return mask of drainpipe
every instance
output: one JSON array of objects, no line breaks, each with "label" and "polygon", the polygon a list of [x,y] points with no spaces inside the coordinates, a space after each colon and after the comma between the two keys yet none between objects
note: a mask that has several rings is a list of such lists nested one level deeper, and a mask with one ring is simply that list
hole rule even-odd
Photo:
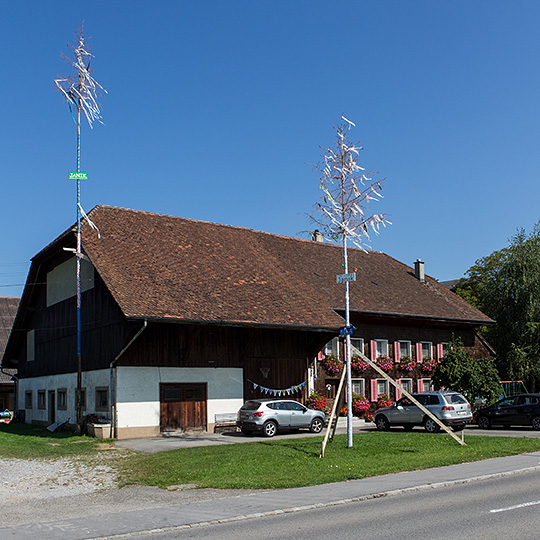
[{"label": "drainpipe", "polygon": [[148,322],[145,318],[143,325],[129,342],[120,352],[114,359],[110,364],[110,378],[111,400],[111,421],[110,438],[113,438],[116,428],[116,422],[117,418],[116,411],[116,387],[114,373],[115,364],[127,350],[136,340],[142,333],[146,329]]}]

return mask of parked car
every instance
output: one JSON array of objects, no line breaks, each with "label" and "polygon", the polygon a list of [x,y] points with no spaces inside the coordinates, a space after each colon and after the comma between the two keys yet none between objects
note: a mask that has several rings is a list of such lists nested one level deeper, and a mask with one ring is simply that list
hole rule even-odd
[{"label": "parked car", "polygon": [[243,433],[250,434],[260,430],[266,437],[273,437],[280,430],[294,430],[302,428],[309,428],[312,433],[320,433],[325,424],[325,412],[310,409],[295,400],[273,399],[257,399],[248,401],[239,409],[237,416],[237,425]]},{"label": "parked car", "polygon": [[483,429],[488,429],[493,426],[497,425],[508,426],[516,425],[523,426],[531,426],[536,430],[540,430],[540,394],[522,394],[503,398],[488,407],[480,409],[475,412],[475,420],[478,426]]},{"label": "parked car", "polygon": [[[414,398],[445,424],[452,427],[456,430],[463,429],[466,423],[472,420],[471,406],[463,395],[452,391],[437,391],[416,394],[412,394]],[[374,422],[378,430],[384,431],[393,426],[401,426],[409,430],[416,426],[423,426],[430,433],[438,432],[440,428],[436,422],[410,401],[406,396],[390,406],[377,410],[374,417]]]}]

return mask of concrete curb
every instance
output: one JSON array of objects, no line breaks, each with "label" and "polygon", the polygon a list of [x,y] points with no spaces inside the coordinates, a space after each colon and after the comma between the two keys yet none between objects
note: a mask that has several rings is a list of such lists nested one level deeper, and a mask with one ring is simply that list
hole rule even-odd
[{"label": "concrete curb", "polygon": [[513,470],[481,475],[472,477],[425,484],[353,497],[320,503],[256,513],[235,516],[227,518],[203,521],[175,526],[155,528],[133,532],[89,538],[88,540],[122,540],[150,534],[166,533],[183,530],[227,523],[231,523],[263,517],[293,513],[358,502],[424,490],[441,488],[474,482],[515,475],[528,472],[540,471],[540,465]]}]

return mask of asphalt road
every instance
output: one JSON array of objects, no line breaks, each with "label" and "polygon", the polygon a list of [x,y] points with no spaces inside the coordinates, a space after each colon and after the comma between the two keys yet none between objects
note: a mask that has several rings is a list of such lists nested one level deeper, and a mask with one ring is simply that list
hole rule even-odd
[{"label": "asphalt road", "polygon": [[160,532],[156,530],[138,537],[142,539],[165,540],[190,538],[210,540],[255,540],[264,539],[311,540],[315,538],[339,538],[361,540],[413,539],[418,540],[462,540],[468,538],[479,540],[539,539],[540,535],[540,491],[538,472],[530,472],[506,477],[451,486],[440,489],[415,491],[352,503],[303,511],[242,520],[235,522],[209,525],[187,529],[173,529]]},{"label": "asphalt road", "polygon": [[83,496],[85,508],[79,507],[80,497],[60,497],[45,508],[33,502],[31,511],[22,516],[18,525],[5,513],[0,528],[0,539],[5,540],[64,540],[154,538],[213,538],[251,538],[307,538],[328,536],[359,539],[376,538],[418,539],[455,538],[518,539],[539,538],[540,524],[540,451],[528,454],[489,459],[484,461],[301,488],[229,493],[225,490],[216,497],[184,500],[181,492],[161,493],[147,489],[147,499],[133,498],[129,491],[108,490],[90,497]]}]

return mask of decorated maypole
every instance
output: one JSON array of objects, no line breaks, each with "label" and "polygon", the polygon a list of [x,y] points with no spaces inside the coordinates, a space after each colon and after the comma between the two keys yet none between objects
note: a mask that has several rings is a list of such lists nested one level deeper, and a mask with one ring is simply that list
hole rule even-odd
[{"label": "decorated maypole", "polygon": [[365,251],[370,238],[370,229],[377,233],[380,227],[390,223],[384,214],[365,215],[365,207],[370,201],[381,197],[382,181],[372,181],[371,173],[367,173],[358,163],[360,146],[349,139],[349,130],[356,125],[342,116],[340,124],[336,128],[336,143],[334,148],[326,148],[322,161],[316,168],[321,172],[320,187],[323,193],[322,202],[315,205],[317,215],[311,217],[319,226],[322,233],[332,241],[341,241],[343,248],[343,266],[346,273],[337,275],[337,283],[345,283],[345,327],[341,328],[340,335],[345,336],[347,406],[347,447],[353,447],[352,428],[352,390],[351,367],[351,346],[350,337],[354,330],[350,323],[349,296],[349,283],[356,280],[356,271],[349,272],[347,249],[347,240],[350,239],[353,244]]},{"label": "decorated maypole", "polygon": [[[84,23],[77,35],[77,40],[73,46],[74,54],[74,61],[63,55],[62,56],[75,70],[74,74],[68,77],[55,79],[55,83],[66,99],[74,121],[77,125],[77,148],[76,171],[70,173],[69,178],[76,181],[76,213],[77,217],[76,232],[77,237],[76,258],[76,310],[77,324],[76,328],[77,358],[76,422],[77,434],[81,434],[82,422],[82,404],[81,400],[82,388],[82,344],[81,287],[81,261],[83,257],[81,241],[81,221],[83,212],[80,200],[80,194],[81,180],[87,179],[87,173],[80,171],[81,127],[81,112],[83,112],[91,129],[95,120],[102,123],[101,114],[97,100],[98,92],[107,92],[92,76],[90,68],[92,56],[85,44]],[[76,117],[73,115],[76,108]]]}]

